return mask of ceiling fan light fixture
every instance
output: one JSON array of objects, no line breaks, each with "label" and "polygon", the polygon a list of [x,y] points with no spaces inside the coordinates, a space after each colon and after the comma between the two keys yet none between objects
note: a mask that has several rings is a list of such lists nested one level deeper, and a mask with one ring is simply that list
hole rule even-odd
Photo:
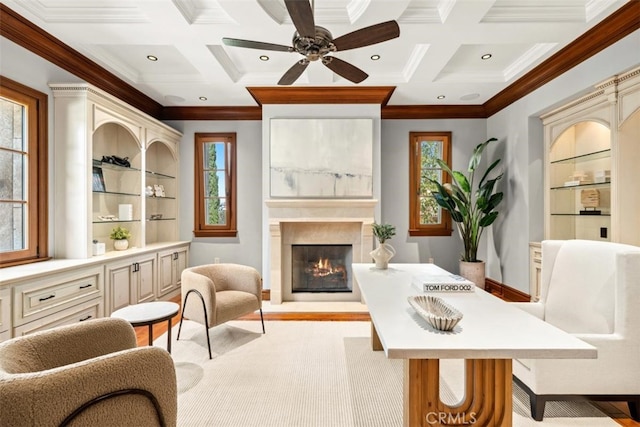
[{"label": "ceiling fan light fixture", "polygon": [[488,53],[484,54],[481,57],[482,60],[487,60],[491,58],[492,58],[492,54]]}]

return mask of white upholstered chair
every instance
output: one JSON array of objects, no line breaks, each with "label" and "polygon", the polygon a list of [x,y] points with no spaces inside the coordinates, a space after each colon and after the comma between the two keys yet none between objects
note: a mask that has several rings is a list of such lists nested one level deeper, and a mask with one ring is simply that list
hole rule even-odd
[{"label": "white upholstered chair", "polygon": [[259,310],[262,324],[263,333],[265,332],[262,308],[262,278],[258,271],[252,267],[238,264],[222,263],[220,264],[210,264],[193,267],[183,270],[181,277],[181,290],[184,297],[182,312],[177,338],[179,340],[183,319],[186,318],[205,325],[209,355],[210,360],[212,358],[210,341],[208,329],[226,322],[254,312]]},{"label": "white upholstered chair", "polygon": [[515,360],[513,364],[514,378],[530,396],[532,418],[542,420],[546,401],[580,399],[586,397],[594,400],[627,401],[632,417],[639,422],[640,396],[640,247],[606,242],[580,240],[542,241],[541,297],[538,303],[513,303],[553,325],[572,334],[597,348],[597,359],[535,360]]}]

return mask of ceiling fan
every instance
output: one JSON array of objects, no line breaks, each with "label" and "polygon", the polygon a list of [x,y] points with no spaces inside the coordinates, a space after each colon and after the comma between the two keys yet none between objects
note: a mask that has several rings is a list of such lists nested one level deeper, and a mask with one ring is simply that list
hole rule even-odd
[{"label": "ceiling fan", "polygon": [[330,31],[323,27],[314,25],[313,7],[309,0],[284,0],[285,4],[292,21],[297,31],[293,35],[292,46],[288,46],[263,42],[229,38],[222,39],[225,45],[238,47],[287,52],[297,52],[305,57],[294,64],[279,80],[278,85],[292,85],[305,70],[311,61],[321,60],[324,65],[335,73],[355,83],[360,83],[369,75],[357,67],[330,54],[335,52],[362,47],[382,42],[399,37],[400,30],[396,21],[389,21],[362,28],[334,39]]}]

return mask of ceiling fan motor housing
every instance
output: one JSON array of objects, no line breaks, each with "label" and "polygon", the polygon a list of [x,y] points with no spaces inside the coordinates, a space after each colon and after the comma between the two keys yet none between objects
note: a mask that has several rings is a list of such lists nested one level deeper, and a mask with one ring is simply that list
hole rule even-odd
[{"label": "ceiling fan motor housing", "polygon": [[315,61],[321,58],[328,53],[336,51],[332,35],[326,28],[319,26],[315,26],[315,38],[305,37],[300,36],[297,30],[294,34],[292,42],[295,50],[299,53],[304,56],[310,61]]}]

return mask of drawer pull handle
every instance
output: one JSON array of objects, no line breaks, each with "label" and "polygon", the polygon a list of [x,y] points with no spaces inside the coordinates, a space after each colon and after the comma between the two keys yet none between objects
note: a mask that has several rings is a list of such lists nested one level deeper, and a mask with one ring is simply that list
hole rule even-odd
[{"label": "drawer pull handle", "polygon": [[80,322],[88,320],[92,318],[92,315],[89,315],[83,318],[79,319]]},{"label": "drawer pull handle", "polygon": [[51,294],[53,295],[50,295],[46,297],[39,298],[39,301],[45,301],[51,299],[55,297],[55,294]]},{"label": "drawer pull handle", "polygon": [[88,288],[92,286],[92,284],[87,284],[85,285],[80,285],[79,288],[82,289]]}]

